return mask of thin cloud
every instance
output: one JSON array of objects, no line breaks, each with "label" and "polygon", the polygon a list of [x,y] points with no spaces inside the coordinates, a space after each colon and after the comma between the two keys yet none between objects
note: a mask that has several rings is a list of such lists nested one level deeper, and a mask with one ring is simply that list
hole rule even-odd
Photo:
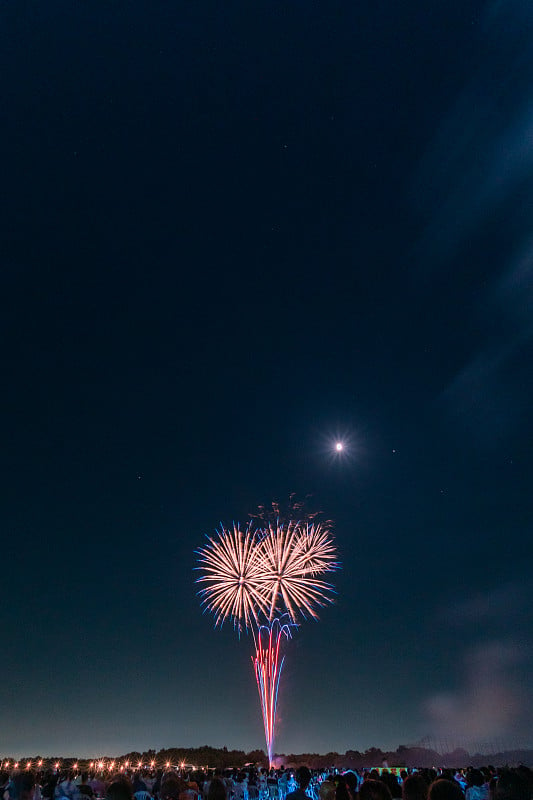
[{"label": "thin cloud", "polygon": [[[519,358],[529,373],[530,353],[533,340],[533,322],[531,316],[531,308],[533,304],[533,243],[529,240],[506,269],[491,284],[480,300],[477,311],[480,326],[485,328],[489,343],[479,351],[457,372],[441,395],[441,402],[451,415],[465,420],[469,429],[481,442],[490,443],[518,428],[524,414],[529,413],[530,401],[527,390],[528,375],[519,370],[518,376],[508,374],[509,366]],[[495,323],[498,334],[496,341],[490,331]]]},{"label": "thin cloud", "polygon": [[508,583],[485,591],[478,591],[463,600],[454,602],[449,606],[442,609],[440,614],[441,620],[455,625],[468,626],[473,625],[477,626],[489,624],[492,628],[496,622],[506,624],[511,622],[516,626],[517,622],[522,620],[523,616],[529,614],[533,604],[533,583]]},{"label": "thin cloud", "polygon": [[[530,99],[531,69],[530,42],[523,34],[525,13],[531,14],[520,1],[510,4],[491,3],[487,8],[480,26],[483,41],[490,51],[443,116],[413,178],[411,194],[413,204],[419,209],[423,222],[423,230],[415,249],[415,259],[425,272],[445,266],[465,244],[471,249],[472,239],[506,204],[533,175],[533,116]],[[502,39],[502,26],[506,33]]]},{"label": "thin cloud", "polygon": [[[480,444],[490,447],[518,429],[530,406],[527,389],[530,379],[522,368],[518,377],[514,363],[530,364],[533,335],[531,311],[533,300],[533,126],[530,90],[533,73],[530,42],[524,31],[533,17],[532,4],[516,0],[510,3],[488,2],[479,22],[480,49],[476,69],[444,113],[413,178],[410,197],[420,216],[420,234],[411,254],[420,277],[473,264],[473,275],[479,275],[471,309],[472,346],[465,345],[463,362],[459,363],[440,396],[442,410]],[[500,237],[501,231],[512,231],[511,246]]]},{"label": "thin cloud", "polygon": [[527,694],[521,678],[521,671],[530,661],[529,653],[523,645],[513,640],[499,640],[476,645],[465,653],[463,664],[463,684],[456,691],[437,693],[428,698],[425,705],[428,722],[437,735],[475,742],[492,738],[518,737],[526,732],[531,710],[531,699]]},{"label": "thin cloud", "polygon": [[509,743],[530,739],[530,719],[533,712],[533,692],[530,679],[533,650],[531,620],[533,604],[533,581],[526,579],[519,581],[509,581],[483,590],[473,591],[461,599],[455,599],[439,610],[436,621],[445,637],[451,636],[456,650],[456,684],[454,688],[441,691],[436,690],[423,701],[423,716],[426,724],[433,734],[470,744],[497,740]]}]

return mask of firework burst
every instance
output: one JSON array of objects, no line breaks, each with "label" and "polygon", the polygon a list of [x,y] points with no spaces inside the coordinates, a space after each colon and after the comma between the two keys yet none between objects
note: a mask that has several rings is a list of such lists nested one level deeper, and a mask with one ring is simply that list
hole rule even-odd
[{"label": "firework burst", "polygon": [[207,536],[210,543],[198,551],[200,568],[204,573],[196,582],[206,584],[199,592],[204,608],[213,613],[215,618],[215,626],[221,625],[223,621],[229,617],[240,631],[254,623],[259,624],[259,615],[268,609],[268,602],[259,552],[257,535],[249,524],[243,532],[238,524],[234,524],[232,529],[221,528],[216,539]]},{"label": "firework burst", "polygon": [[216,627],[229,618],[240,632],[251,627],[255,645],[254,667],[260,696],[269,762],[272,760],[278,687],[283,661],[281,646],[291,636],[291,627],[307,617],[318,618],[317,609],[332,602],[333,586],[318,576],[339,569],[330,523],[271,520],[263,520],[263,527],[253,528],[253,521],[243,531],[237,523],[229,530],[222,526],[214,538],[208,537],[208,544],[198,550],[198,568],[203,573],[196,581],[203,585],[199,592],[203,607],[214,615]]},{"label": "firework burst", "polygon": [[269,619],[273,619],[276,614],[288,614],[292,622],[296,623],[300,616],[318,618],[316,609],[331,602],[332,585],[321,579],[317,579],[316,575],[336,569],[337,565],[334,559],[335,550],[329,531],[321,529],[319,525],[309,524],[302,526],[298,522],[290,521],[285,525],[280,523],[269,526],[260,542],[260,560],[270,602]]}]

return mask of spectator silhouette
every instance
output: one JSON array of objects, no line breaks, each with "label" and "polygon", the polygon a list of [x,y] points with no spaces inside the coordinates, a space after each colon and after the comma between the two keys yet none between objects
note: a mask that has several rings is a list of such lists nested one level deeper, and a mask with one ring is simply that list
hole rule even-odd
[{"label": "spectator silhouette", "polygon": [[306,793],[306,789],[308,788],[311,778],[311,773],[308,767],[304,766],[301,766],[296,770],[295,777],[298,784],[298,788],[292,792],[288,793],[285,798],[285,800],[309,800]]},{"label": "spectator silhouette", "polygon": [[211,781],[209,787],[207,796],[207,800],[227,800],[227,794],[225,785],[223,781],[220,777],[214,777]]},{"label": "spectator silhouette", "polygon": [[428,800],[465,800],[462,790],[458,783],[454,779],[450,780],[446,778],[441,778],[432,782],[428,791]]},{"label": "spectator silhouette", "polygon": [[359,790],[359,800],[392,800],[392,795],[387,785],[380,780],[369,778],[363,782]]},{"label": "spectator silhouette", "polygon": [[428,792],[428,785],[420,773],[414,773],[414,774],[407,776],[404,780],[402,788],[402,800],[427,800]]},{"label": "spectator silhouette", "polygon": [[26,770],[23,772],[17,772],[12,778],[12,785],[10,791],[10,796],[15,800],[33,800],[36,783],[35,774],[30,770]]},{"label": "spectator silhouette", "polygon": [[528,783],[527,777],[516,770],[503,770],[496,780],[491,781],[490,794],[490,800],[530,800],[533,795],[530,785]]},{"label": "spectator silhouette", "polygon": [[122,778],[118,778],[110,783],[106,791],[106,800],[133,800],[133,787],[130,781],[126,777]]}]

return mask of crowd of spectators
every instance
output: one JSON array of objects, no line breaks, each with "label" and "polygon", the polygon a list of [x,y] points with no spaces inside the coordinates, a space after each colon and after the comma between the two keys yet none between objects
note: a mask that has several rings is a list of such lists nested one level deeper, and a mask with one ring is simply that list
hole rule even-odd
[{"label": "crowd of spectators", "polygon": [[251,767],[241,770],[218,770],[188,774],[176,769],[161,771],[150,770],[124,772],[114,775],[51,771],[39,773],[28,770],[0,774],[1,800],[533,800],[533,771],[526,767],[447,770],[425,769],[388,769],[312,771],[305,765],[295,769],[258,769]]}]

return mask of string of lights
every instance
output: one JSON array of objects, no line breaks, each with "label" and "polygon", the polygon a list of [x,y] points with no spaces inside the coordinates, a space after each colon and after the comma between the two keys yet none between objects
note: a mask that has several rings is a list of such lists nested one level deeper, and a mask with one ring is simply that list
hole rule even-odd
[{"label": "string of lights", "polygon": [[130,760],[102,758],[84,759],[67,758],[63,759],[45,758],[24,758],[20,759],[8,758],[0,758],[0,769],[5,770],[72,770],[81,772],[86,771],[105,773],[113,773],[130,771],[170,769],[192,771],[196,771],[200,769],[208,769],[208,766],[198,766],[181,762],[176,764],[169,761],[162,761],[158,759],[142,760]]}]

